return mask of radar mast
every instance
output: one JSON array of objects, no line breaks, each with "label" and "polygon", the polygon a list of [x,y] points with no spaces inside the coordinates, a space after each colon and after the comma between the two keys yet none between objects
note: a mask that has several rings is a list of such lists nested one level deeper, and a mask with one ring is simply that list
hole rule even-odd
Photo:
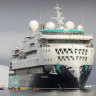
[{"label": "radar mast", "polygon": [[63,24],[64,26],[63,19],[64,21],[64,17],[60,16],[64,13],[61,12],[61,9],[57,3],[55,8],[54,8],[56,12],[57,16],[58,17],[51,17],[51,18],[56,20],[58,25],[58,27],[56,28],[63,29],[64,29]]}]

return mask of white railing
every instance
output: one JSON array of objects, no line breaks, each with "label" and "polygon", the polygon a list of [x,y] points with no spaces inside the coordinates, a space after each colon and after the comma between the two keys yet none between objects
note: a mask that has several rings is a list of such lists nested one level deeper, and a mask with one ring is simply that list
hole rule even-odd
[{"label": "white railing", "polygon": [[73,39],[77,40],[75,39],[80,40],[92,40],[93,38],[93,36],[91,35],[70,35],[64,34],[66,35],[62,34],[64,35],[50,35],[46,34],[48,35],[42,34],[40,34],[40,39],[45,39],[43,38],[50,39]]}]

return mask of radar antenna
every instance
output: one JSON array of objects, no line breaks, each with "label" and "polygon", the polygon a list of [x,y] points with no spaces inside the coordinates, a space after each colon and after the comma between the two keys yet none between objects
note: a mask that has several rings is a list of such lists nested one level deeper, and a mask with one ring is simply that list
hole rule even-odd
[{"label": "radar antenna", "polygon": [[63,24],[64,26],[63,19],[64,21],[64,17],[60,16],[64,13],[61,12],[61,9],[57,3],[55,8],[54,8],[56,12],[57,16],[58,17],[51,17],[51,18],[56,20],[58,25],[59,30],[60,29],[64,29]]}]

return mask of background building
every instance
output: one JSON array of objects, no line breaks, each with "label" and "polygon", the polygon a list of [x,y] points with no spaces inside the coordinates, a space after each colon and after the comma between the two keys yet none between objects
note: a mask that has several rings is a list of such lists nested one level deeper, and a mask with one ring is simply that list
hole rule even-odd
[{"label": "background building", "polygon": [[0,87],[6,87],[7,89],[8,85],[8,81],[9,71],[9,66],[0,65]]}]

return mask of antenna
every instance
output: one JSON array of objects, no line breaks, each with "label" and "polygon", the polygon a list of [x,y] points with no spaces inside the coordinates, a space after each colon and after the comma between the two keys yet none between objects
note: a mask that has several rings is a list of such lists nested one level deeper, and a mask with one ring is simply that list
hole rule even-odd
[{"label": "antenna", "polygon": [[64,26],[63,19],[64,21],[64,17],[60,16],[64,13],[61,12],[61,9],[57,3],[55,8],[54,8],[56,12],[57,16],[58,17],[51,17],[51,18],[56,20],[59,27],[57,28],[64,29],[63,24]]},{"label": "antenna", "polygon": [[18,41],[18,42],[18,46],[20,49],[21,45],[20,41]]},{"label": "antenna", "polygon": [[42,15],[42,0],[41,1],[40,8],[40,24],[42,22],[42,18],[41,17],[42,17],[41,13]]},{"label": "antenna", "polygon": [[84,7],[82,3],[81,5],[81,19],[82,23],[81,21],[82,27],[84,24],[84,12],[83,11]]}]

